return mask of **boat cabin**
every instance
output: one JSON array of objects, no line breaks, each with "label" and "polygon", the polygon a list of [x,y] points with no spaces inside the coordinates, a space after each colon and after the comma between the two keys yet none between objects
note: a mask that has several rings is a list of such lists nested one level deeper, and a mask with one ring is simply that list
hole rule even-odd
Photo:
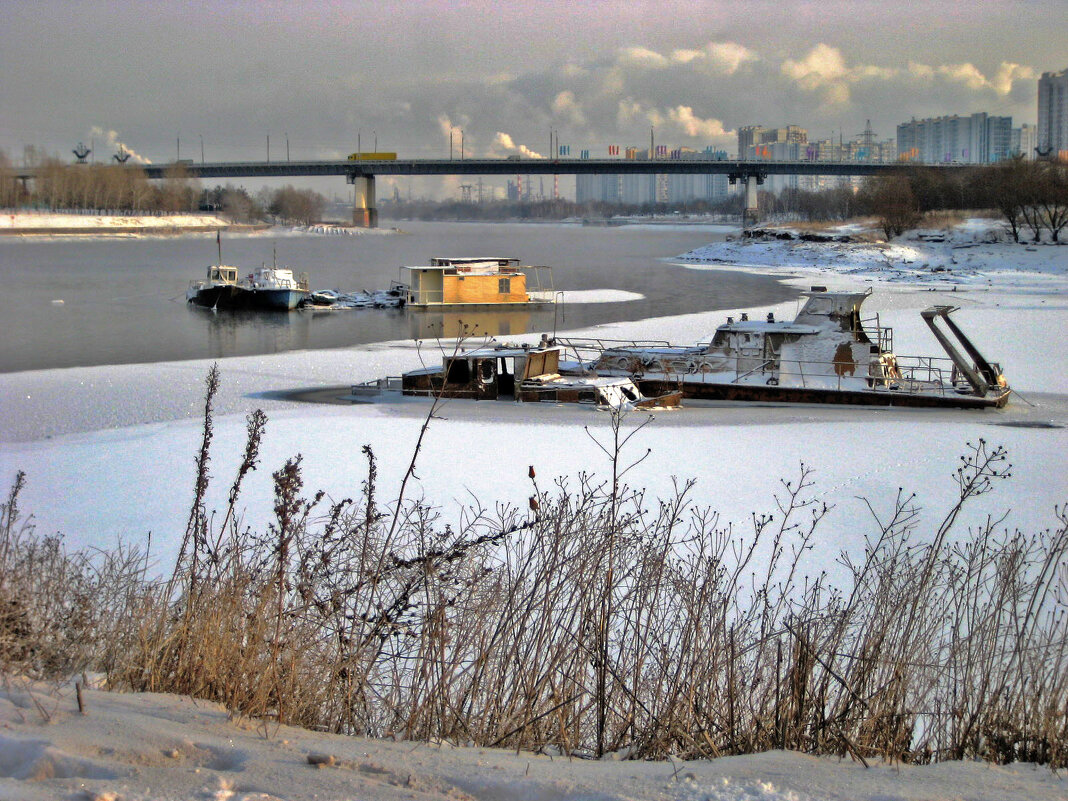
[{"label": "boat cabin", "polygon": [[631,379],[623,377],[560,376],[561,347],[524,347],[494,346],[475,349],[445,358],[441,367],[425,368],[405,373],[402,378],[402,394],[483,400],[511,400],[529,402],[574,403],[588,404],[604,408],[630,406],[635,408],[676,407],[680,405],[681,392],[673,392],[654,398],[645,398]]},{"label": "boat cabin", "polygon": [[207,272],[207,280],[209,283],[222,284],[233,284],[237,283],[238,277],[238,268],[234,266],[220,265],[209,265]]},{"label": "boat cabin", "polygon": [[512,306],[551,303],[554,298],[552,283],[551,268],[542,266],[523,266],[519,259],[508,257],[432,257],[429,265],[403,267],[409,272],[407,304],[417,307],[508,305]]}]

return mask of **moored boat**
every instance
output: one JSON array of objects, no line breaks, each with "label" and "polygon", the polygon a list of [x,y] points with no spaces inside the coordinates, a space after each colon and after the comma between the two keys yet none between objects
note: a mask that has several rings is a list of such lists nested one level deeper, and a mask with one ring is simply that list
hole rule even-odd
[{"label": "moored boat", "polygon": [[[861,306],[871,292],[830,292],[814,287],[794,321],[776,321],[770,313],[765,320],[734,319],[729,317],[708,342],[689,346],[642,342],[618,343],[587,340],[561,340],[565,345],[589,356],[582,368],[598,375],[631,377],[644,393],[655,395],[671,388],[680,389],[684,398],[725,401],[979,408],[1005,406],[1011,392],[998,363],[988,362],[950,318],[954,306],[932,306],[921,314],[945,351],[947,357],[905,357],[894,354],[892,329],[880,325],[878,317],[861,319]],[[941,321],[958,345],[938,326]]]},{"label": "moored boat", "polygon": [[294,310],[309,294],[307,276],[295,277],[291,269],[262,266],[241,279],[237,278],[238,268],[225,265],[213,265],[208,267],[207,280],[191,282],[187,294],[187,301],[199,306],[216,309],[277,310]]},{"label": "moored boat", "polygon": [[461,352],[445,358],[442,365],[412,371],[402,375],[401,388],[403,394],[448,398],[587,404],[600,408],[671,408],[680,406],[681,393],[675,388],[653,397],[645,395],[630,378],[621,376],[562,375],[560,361],[563,349],[555,346],[541,347],[494,345]]}]

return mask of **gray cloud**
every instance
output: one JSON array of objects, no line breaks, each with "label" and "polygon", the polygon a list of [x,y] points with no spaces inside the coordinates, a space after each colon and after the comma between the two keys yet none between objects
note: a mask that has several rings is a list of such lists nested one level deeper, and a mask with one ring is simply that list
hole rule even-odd
[{"label": "gray cloud", "polygon": [[844,129],[846,137],[860,132],[868,118],[881,138],[892,137],[896,124],[915,116],[985,111],[1013,116],[1015,124],[1034,121],[1037,74],[1064,68],[1063,5],[1055,0],[1024,3],[986,0],[957,5],[921,0],[897,7],[887,2],[712,2],[593,0],[586,2],[337,2],[328,6],[247,2],[174,4],[102,2],[24,4],[0,1],[0,148],[17,158],[26,143],[63,156],[95,127],[153,162],[173,159],[180,136],[183,156],[198,155],[201,136],[207,159],[264,158],[269,134],[273,158],[283,152],[287,133],[293,158],[333,158],[378,140],[378,148],[421,157],[447,155],[449,129],[463,129],[467,150],[490,155],[512,148],[547,154],[551,128],[562,143],[603,156],[609,144],[646,146],[651,125],[660,144],[733,148],[735,129],[744,124],[802,124],[818,139]]}]

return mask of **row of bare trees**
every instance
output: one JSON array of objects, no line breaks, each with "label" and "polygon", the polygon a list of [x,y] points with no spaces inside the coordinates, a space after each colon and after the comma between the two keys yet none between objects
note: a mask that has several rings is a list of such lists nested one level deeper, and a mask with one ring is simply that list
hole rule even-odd
[{"label": "row of bare trees", "polygon": [[0,207],[13,208],[29,206],[51,210],[107,210],[140,213],[183,213],[205,208],[221,211],[237,222],[252,222],[270,217],[286,223],[309,224],[320,221],[327,199],[313,190],[299,189],[289,185],[274,190],[267,188],[253,196],[243,187],[228,186],[203,189],[199,180],[192,178],[183,164],[176,164],[169,168],[161,181],[152,181],[138,165],[98,164],[70,164],[51,157],[35,159],[36,177],[28,184],[18,179],[9,158],[0,151]]},{"label": "row of bare trees", "polygon": [[870,179],[858,196],[860,211],[878,217],[887,237],[897,235],[919,223],[925,212],[943,210],[992,210],[1000,214],[1013,241],[1020,242],[1027,234],[1032,242],[1058,242],[1068,224],[1068,164],[1056,161],[1031,161],[1018,157],[994,164],[950,171],[916,169]]}]

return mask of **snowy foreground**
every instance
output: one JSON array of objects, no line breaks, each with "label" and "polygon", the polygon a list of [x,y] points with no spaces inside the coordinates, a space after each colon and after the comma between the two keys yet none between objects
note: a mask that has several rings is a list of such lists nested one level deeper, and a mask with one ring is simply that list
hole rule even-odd
[{"label": "snowy foreground", "polygon": [[[954,318],[1020,393],[1005,410],[976,412],[813,407],[695,406],[660,415],[631,442],[632,456],[651,455],[626,478],[655,496],[671,493],[672,476],[697,478],[694,503],[713,506],[744,536],[751,511],[771,511],[779,477],[793,479],[801,461],[815,470],[815,494],[834,506],[804,567],[835,574],[837,554],[858,549],[872,529],[866,503],[888,512],[899,486],[918,493],[927,527],[934,527],[954,495],[953,472],[968,440],[1007,445],[1015,477],[979,500],[963,526],[1011,512],[1004,525],[1032,531],[1053,525],[1053,507],[1068,500],[1068,352],[1059,342],[1068,328],[1068,246],[1034,248],[990,242],[977,222],[939,242],[905,241],[912,264],[904,264],[878,246],[825,246],[834,258],[814,265],[791,242],[713,245],[657,270],[723,268],[722,258],[805,285],[819,283],[835,289],[874,286],[865,310],[895,328],[895,349],[902,354],[940,355],[918,312],[935,302],[961,306]],[[54,695],[16,683],[0,687],[0,799],[312,798],[587,799],[1066,799],[1068,778],[1034,766],[953,763],[924,767],[872,764],[778,753],[694,763],[593,761],[440,745],[370,741],[233,721],[212,704],[164,696],[88,692],[88,716],[79,716],[70,688]],[[211,362],[202,361],[0,374],[0,476],[6,484],[20,468],[29,475],[21,509],[35,514],[39,533],[62,531],[71,545],[111,546],[117,538],[143,544],[149,531],[160,570],[167,570],[184,526],[193,485],[193,458],[200,439],[203,379]],[[295,403],[291,393],[315,389],[330,397],[346,394],[348,385],[441,360],[433,346],[398,341],[338,350],[223,359],[212,465],[215,482],[209,507],[219,508],[239,459],[247,412],[262,407],[270,417],[260,467],[246,489],[245,523],[263,529],[271,517],[270,472],[300,452],[308,495],[320,488],[336,499],[356,495],[366,471],[359,447],[370,443],[380,461],[379,484],[386,495],[398,485],[428,406],[420,398],[356,405]],[[452,517],[458,503],[526,505],[529,464],[544,478],[609,470],[593,437],[606,436],[606,415],[584,408],[453,401],[429,430],[419,464],[417,491]],[[738,309],[599,327],[576,335],[697,342]],[[968,270],[922,271],[914,265],[961,258],[958,249],[970,255]],[[335,765],[316,769],[306,761],[310,753],[333,756]],[[791,317],[797,303],[749,312]],[[873,266],[869,251],[887,256]]]},{"label": "snowy foreground", "polygon": [[1068,778],[1033,765],[996,766],[983,763],[950,763],[916,766],[820,758],[782,751],[710,761],[635,762],[612,759],[597,761],[488,749],[346,737],[230,719],[218,704],[159,694],[122,694],[90,690],[84,693],[86,715],[79,714],[72,687],[55,693],[34,692],[51,722],[46,723],[24,687],[0,689],[0,797],[7,801],[212,799],[216,801],[324,800],[391,801],[395,799],[517,801],[656,799],[687,801],[801,801],[827,799],[886,801],[893,799],[1024,799],[1050,801],[1068,796]]}]

